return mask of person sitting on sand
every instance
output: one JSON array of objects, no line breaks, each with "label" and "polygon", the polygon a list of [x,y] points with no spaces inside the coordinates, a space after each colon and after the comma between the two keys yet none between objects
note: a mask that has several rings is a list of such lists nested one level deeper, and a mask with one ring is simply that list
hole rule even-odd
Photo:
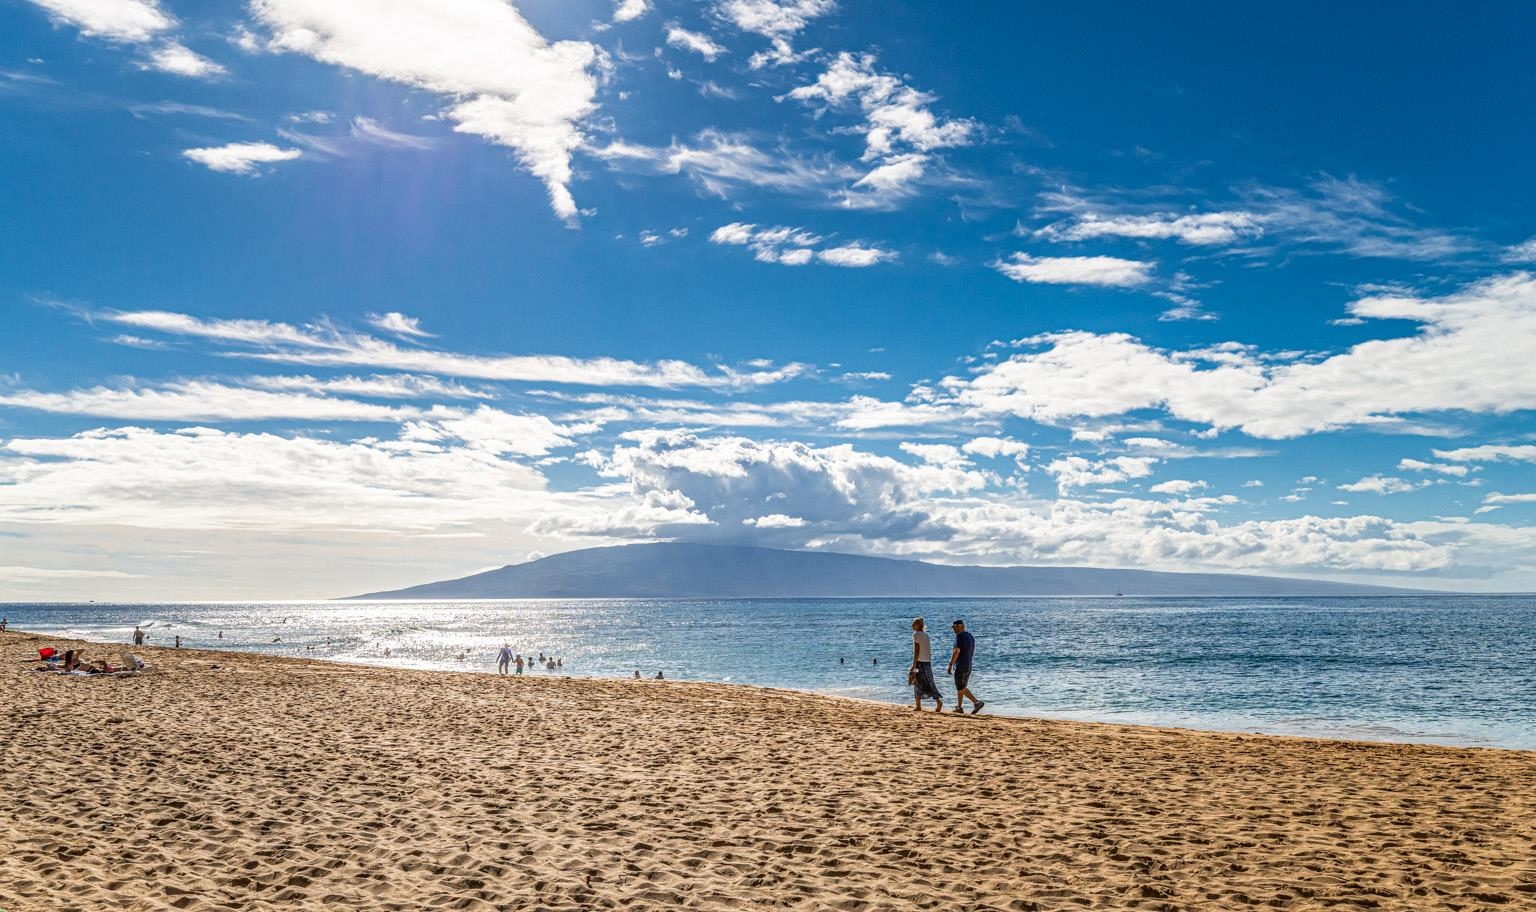
[{"label": "person sitting on sand", "polygon": [[634,672],[634,679],[638,680],[642,678],[640,672],[637,668]]},{"label": "person sitting on sand", "polygon": [[925,622],[922,616],[914,619],[911,625],[913,632],[913,661],[909,674],[914,691],[915,701],[914,709],[921,712],[923,699],[928,696],[935,701],[935,713],[943,710],[943,700],[933,679],[931,653],[931,640],[925,629]]},{"label": "person sitting on sand", "polygon": [[61,670],[65,672],[72,672],[79,668],[84,663],[83,654],[83,650],[70,649],[65,651]]},{"label": "person sitting on sand", "polygon": [[658,670],[655,676],[655,680],[664,680],[664,676],[662,671]]}]

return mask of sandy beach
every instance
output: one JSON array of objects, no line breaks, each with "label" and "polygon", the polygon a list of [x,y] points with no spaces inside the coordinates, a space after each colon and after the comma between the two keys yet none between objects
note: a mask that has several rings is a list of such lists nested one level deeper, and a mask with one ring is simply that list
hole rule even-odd
[{"label": "sandy beach", "polygon": [[696,909],[963,910],[1536,909],[1536,753],[1359,743],[1026,720],[919,715],[906,708],[739,686],[655,681],[602,681],[403,671],[195,650],[139,649],[154,670],[117,680],[26,674],[23,660],[39,646],[74,643],[15,631],[0,635],[0,909],[361,909]]}]

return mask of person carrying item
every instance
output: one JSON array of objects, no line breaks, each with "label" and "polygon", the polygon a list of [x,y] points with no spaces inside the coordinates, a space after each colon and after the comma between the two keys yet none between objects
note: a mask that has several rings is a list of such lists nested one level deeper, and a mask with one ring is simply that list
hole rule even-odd
[{"label": "person carrying item", "polygon": [[909,672],[909,682],[914,687],[915,710],[921,711],[923,699],[930,698],[935,701],[935,713],[943,710],[943,700],[933,679],[932,667],[931,640],[925,629],[925,620],[919,616],[911,624],[913,632],[913,662]]}]

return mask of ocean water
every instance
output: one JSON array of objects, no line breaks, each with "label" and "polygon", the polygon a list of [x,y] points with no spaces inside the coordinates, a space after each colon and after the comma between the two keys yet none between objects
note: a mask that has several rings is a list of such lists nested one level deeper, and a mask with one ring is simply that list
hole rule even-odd
[{"label": "ocean water", "polygon": [[157,646],[182,636],[184,644],[379,665],[490,673],[503,641],[522,654],[559,656],[566,676],[654,677],[767,685],[894,702],[911,702],[904,674],[911,658],[910,618],[922,614],[929,622],[941,690],[952,705],[953,685],[942,674],[952,641],[949,624],[964,617],[979,643],[972,687],[996,714],[1332,737],[1536,749],[1536,597],[1429,596],[1352,598],[1114,598],[738,600],[565,600],[156,604],[0,604],[13,627],[125,643],[137,623]]}]

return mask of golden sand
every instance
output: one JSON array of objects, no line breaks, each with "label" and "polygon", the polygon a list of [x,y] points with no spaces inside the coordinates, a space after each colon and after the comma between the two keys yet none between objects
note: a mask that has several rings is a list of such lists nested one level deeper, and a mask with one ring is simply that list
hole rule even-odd
[{"label": "golden sand", "polygon": [[157,668],[133,678],[92,679],[26,674],[20,661],[41,645],[68,641],[0,633],[0,910],[470,909],[945,910],[1536,909],[1536,753],[1345,742],[916,713],[899,707],[738,686],[650,681],[593,681],[391,670],[196,650],[138,649]]}]

